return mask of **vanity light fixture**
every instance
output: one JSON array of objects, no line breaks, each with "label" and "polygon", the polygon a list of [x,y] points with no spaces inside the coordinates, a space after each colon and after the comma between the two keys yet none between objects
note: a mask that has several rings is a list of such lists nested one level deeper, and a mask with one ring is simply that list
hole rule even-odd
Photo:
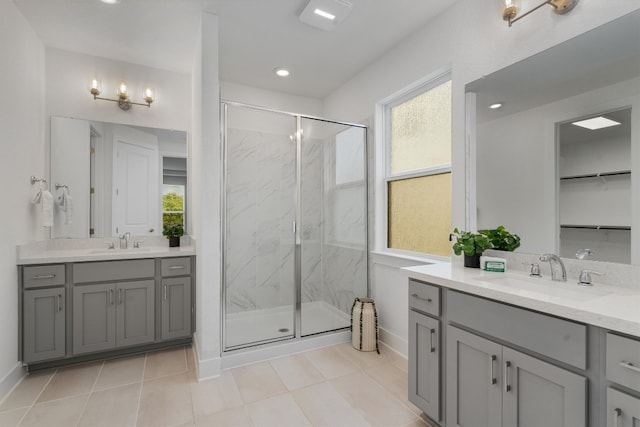
[{"label": "vanity light fixture", "polygon": [[148,87],[144,89],[143,96],[144,103],[133,102],[129,98],[127,84],[123,81],[118,84],[117,91],[117,99],[99,97],[101,90],[101,82],[97,78],[93,78],[91,83],[90,92],[93,96],[94,100],[101,100],[117,102],[119,107],[123,110],[129,110],[132,105],[137,105],[150,107],[151,104],[154,100],[154,92],[152,88]]},{"label": "vanity light fixture", "polygon": [[505,21],[508,21],[509,27],[511,27],[513,23],[519,20],[546,5],[552,6],[553,10],[556,14],[565,14],[572,10],[575,7],[579,0],[549,0],[545,1],[519,16],[518,17],[519,9],[519,0],[499,0],[503,8],[502,16]]},{"label": "vanity light fixture", "polygon": [[594,117],[589,119],[573,122],[572,123],[573,125],[585,128],[591,130],[596,130],[608,127],[616,126],[621,124],[621,123],[611,119],[606,118],[602,116],[597,116],[599,117]]}]

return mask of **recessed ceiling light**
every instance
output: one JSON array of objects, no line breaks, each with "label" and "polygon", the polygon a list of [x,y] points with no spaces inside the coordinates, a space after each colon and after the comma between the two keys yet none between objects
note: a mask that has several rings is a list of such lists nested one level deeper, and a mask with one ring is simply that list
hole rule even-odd
[{"label": "recessed ceiling light", "polygon": [[316,28],[326,31],[334,31],[340,23],[342,23],[352,10],[352,4],[346,0],[307,0],[307,4],[299,15],[300,21]]},{"label": "recessed ceiling light", "polygon": [[290,71],[282,67],[278,67],[274,69],[275,74],[279,76],[280,77],[286,77],[290,75]]},{"label": "recessed ceiling light", "polygon": [[314,11],[315,14],[327,19],[332,20],[333,20],[337,17],[336,16],[332,14],[321,9],[316,8]]},{"label": "recessed ceiling light", "polygon": [[501,108],[504,105],[501,103],[494,103],[489,106],[489,108],[494,110],[497,109]]},{"label": "recessed ceiling light", "polygon": [[571,124],[591,130],[595,130],[608,127],[620,125],[622,123],[600,116],[584,120],[573,122]]},{"label": "recessed ceiling light", "polygon": [[120,0],[99,0],[102,2],[108,4],[116,4],[120,3]]}]

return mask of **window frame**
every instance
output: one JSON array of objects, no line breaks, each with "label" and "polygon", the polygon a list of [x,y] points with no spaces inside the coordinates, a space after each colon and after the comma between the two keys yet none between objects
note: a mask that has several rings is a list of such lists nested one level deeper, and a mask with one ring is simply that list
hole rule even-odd
[{"label": "window frame", "polygon": [[[452,158],[449,163],[430,167],[395,173],[391,173],[391,109],[427,92],[434,88],[452,80],[452,71],[448,68],[439,70],[399,91],[376,104],[376,120],[377,124],[376,137],[376,193],[385,195],[377,198],[375,209],[376,219],[376,228],[375,251],[382,253],[417,258],[434,259],[450,261],[451,257],[428,253],[410,251],[388,247],[389,231],[389,197],[388,190],[390,182],[413,178],[449,173],[453,177]],[[452,136],[451,151],[453,157],[453,138]],[[453,85],[451,103],[453,109]]]}]

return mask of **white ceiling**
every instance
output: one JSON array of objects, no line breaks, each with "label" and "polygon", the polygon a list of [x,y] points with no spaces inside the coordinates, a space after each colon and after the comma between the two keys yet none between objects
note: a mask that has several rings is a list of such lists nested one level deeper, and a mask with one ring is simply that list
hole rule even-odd
[{"label": "white ceiling", "polygon": [[[339,87],[380,56],[455,2],[455,0],[352,0],[353,10],[334,32],[326,32],[303,24],[296,18],[308,0],[122,0],[115,6],[106,5],[97,0],[14,0],[15,4],[47,46],[190,74],[193,61],[200,11],[206,11],[220,16],[220,76],[222,80],[304,96],[323,98]],[[272,70],[279,65],[290,69],[292,75],[285,79],[276,77]]]}]

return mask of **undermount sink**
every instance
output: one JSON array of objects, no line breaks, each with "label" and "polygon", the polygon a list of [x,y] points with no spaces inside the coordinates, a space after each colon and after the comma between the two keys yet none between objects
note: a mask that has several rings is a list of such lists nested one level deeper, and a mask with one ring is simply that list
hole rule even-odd
[{"label": "undermount sink", "polygon": [[576,301],[585,301],[604,296],[609,294],[609,292],[592,286],[581,286],[574,282],[566,282],[552,281],[540,278],[521,277],[508,275],[500,276],[495,277],[479,276],[476,279],[480,281],[495,284],[507,288],[525,291],[545,296],[570,299]]},{"label": "undermount sink", "polygon": [[121,255],[130,253],[145,252],[150,251],[151,247],[145,247],[141,248],[118,249],[98,249],[92,250],[87,253],[91,254],[121,254]]}]

